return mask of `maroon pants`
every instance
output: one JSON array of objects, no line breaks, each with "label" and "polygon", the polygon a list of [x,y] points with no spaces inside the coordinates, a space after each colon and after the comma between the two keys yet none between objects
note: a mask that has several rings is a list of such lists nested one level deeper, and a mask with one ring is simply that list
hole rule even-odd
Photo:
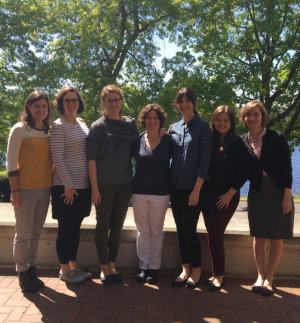
[{"label": "maroon pants", "polygon": [[212,272],[214,276],[220,276],[224,275],[225,271],[225,253],[223,241],[223,237],[227,226],[236,210],[239,203],[240,196],[240,192],[237,192],[232,198],[226,210],[224,206],[222,209],[217,208],[216,204],[218,200],[216,196],[207,195],[205,199],[205,203],[202,211],[207,232],[208,242],[210,250],[212,267]]}]

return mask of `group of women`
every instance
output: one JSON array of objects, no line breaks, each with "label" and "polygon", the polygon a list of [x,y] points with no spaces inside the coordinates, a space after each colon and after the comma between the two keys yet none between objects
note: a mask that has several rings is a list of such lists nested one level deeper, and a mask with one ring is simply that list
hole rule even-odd
[{"label": "group of women", "polygon": [[[157,281],[161,260],[164,218],[170,201],[177,230],[178,247],[183,270],[172,283],[173,287],[186,286],[193,289],[199,284],[201,275],[201,245],[197,235],[197,223],[202,210],[206,228],[212,267],[212,276],[204,280],[210,291],[220,290],[225,283],[225,255],[223,243],[224,232],[239,203],[239,191],[247,179],[251,181],[248,202],[250,232],[254,239],[254,254],[259,277],[252,287],[253,292],[259,292],[266,296],[273,294],[273,283],[274,273],[282,255],[283,239],[292,238],[294,210],[291,193],[292,177],[291,160],[287,141],[281,132],[267,129],[268,114],[262,102],[252,101],[239,110],[239,117],[242,124],[249,128],[249,132],[239,138],[235,131],[235,116],[232,109],[225,105],[218,107],[212,114],[210,124],[201,118],[196,109],[196,94],[191,88],[185,87],[178,91],[174,104],[182,116],[181,120],[170,127],[168,135],[163,129],[167,116],[162,107],[155,103],[147,105],[139,114],[139,122],[147,130],[140,135],[135,119],[122,115],[123,94],[119,88],[109,84],[101,92],[101,117],[88,129],[85,122],[77,116],[84,110],[84,102],[78,90],[72,87],[63,88],[55,98],[54,105],[61,117],[54,122],[50,130],[50,119],[49,99],[45,93],[38,91],[32,92],[26,100],[21,120],[11,130],[8,143],[7,160],[7,169],[11,187],[11,201],[15,211],[16,225],[14,244],[14,257],[22,291],[35,292],[45,284],[36,275],[36,267],[38,243],[52,194],[52,215],[58,222],[56,249],[61,268],[58,276],[66,282],[78,284],[92,275],[77,268],[76,259],[80,237],[80,227],[84,218],[90,214],[92,200],[96,210],[95,244],[100,265],[100,280],[107,285],[122,282],[122,276],[118,273],[115,264],[120,244],[122,229],[131,196],[137,232],[137,252],[139,260],[139,271],[135,280],[152,284]],[[266,238],[271,240],[268,269],[265,275]],[[136,162],[135,176],[133,177],[131,161],[133,157]]]}]

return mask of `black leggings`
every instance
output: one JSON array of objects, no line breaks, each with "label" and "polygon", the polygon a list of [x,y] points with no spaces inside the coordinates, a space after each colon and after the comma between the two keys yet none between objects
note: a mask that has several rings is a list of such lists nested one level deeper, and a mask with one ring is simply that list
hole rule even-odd
[{"label": "black leggings", "polygon": [[177,238],[179,251],[182,264],[187,264],[191,263],[193,268],[197,268],[201,267],[201,245],[197,233],[197,225],[199,217],[203,204],[203,198],[201,194],[197,205],[193,206],[188,206],[189,197],[193,189],[187,189],[183,190],[174,188],[171,184],[170,189],[170,198],[173,215],[176,224],[177,230]]},{"label": "black leggings", "polygon": [[84,217],[75,217],[70,220],[70,217],[58,219],[58,231],[56,239],[56,249],[60,264],[67,264],[71,261],[76,261],[76,259],[80,238],[80,227]]}]

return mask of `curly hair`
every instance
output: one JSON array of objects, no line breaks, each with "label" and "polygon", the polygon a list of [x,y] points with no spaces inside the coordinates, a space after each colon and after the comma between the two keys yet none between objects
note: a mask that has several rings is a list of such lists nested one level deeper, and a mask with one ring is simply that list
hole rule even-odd
[{"label": "curly hair", "polygon": [[242,123],[244,127],[246,127],[245,118],[248,112],[249,112],[255,107],[259,107],[260,110],[262,114],[262,118],[261,125],[263,128],[268,124],[269,120],[269,115],[262,101],[254,100],[252,101],[247,103],[243,108],[239,109],[238,113],[240,122]]},{"label": "curly hair", "polygon": [[[108,85],[104,87],[101,92],[101,110],[100,114],[101,116],[105,115],[105,111],[106,111],[104,104],[104,100],[106,95],[109,93],[117,93],[122,101],[123,101],[123,94],[120,88],[114,85]],[[120,110],[119,115],[122,116],[122,110]]]},{"label": "curly hair", "polygon": [[149,104],[146,106],[139,112],[138,119],[141,125],[141,126],[145,128],[145,121],[150,111],[155,111],[157,114],[158,118],[160,122],[160,127],[158,128],[162,128],[165,124],[167,119],[167,115],[164,111],[162,107],[159,104],[155,103],[151,103],[153,104]]},{"label": "curly hair", "polygon": [[84,110],[85,104],[84,106],[84,101],[78,89],[74,87],[70,86],[69,87],[63,88],[56,96],[53,102],[56,110],[59,114],[64,114],[63,101],[64,96],[69,92],[73,92],[76,93],[77,96],[79,101],[79,107],[77,111],[77,114],[79,114],[83,112]]},{"label": "curly hair", "polygon": [[45,99],[47,103],[48,107],[48,113],[45,119],[44,118],[42,122],[43,124],[45,133],[49,133],[48,132],[50,128],[51,117],[51,113],[49,105],[49,100],[48,96],[45,92],[41,91],[34,91],[29,94],[25,101],[24,109],[21,115],[20,122],[32,128],[33,128],[35,127],[35,123],[29,110],[28,111],[28,106],[30,107],[34,102],[43,99]]}]

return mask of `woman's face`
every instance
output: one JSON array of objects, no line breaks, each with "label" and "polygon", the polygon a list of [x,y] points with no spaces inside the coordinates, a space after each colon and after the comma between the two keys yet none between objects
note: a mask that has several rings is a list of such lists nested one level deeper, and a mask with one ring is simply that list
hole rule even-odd
[{"label": "woman's face", "polygon": [[248,111],[248,112],[245,117],[245,123],[249,130],[254,130],[260,128],[261,128],[262,118],[262,114],[259,107],[257,106]]},{"label": "woman's face", "polygon": [[122,99],[121,99],[119,94],[114,92],[112,92],[105,95],[103,102],[106,111],[105,115],[106,114],[108,118],[117,118],[119,117],[122,103]]},{"label": "woman's face", "polygon": [[31,105],[27,105],[27,108],[29,111],[35,124],[41,123],[47,116],[48,114],[48,104],[46,100],[44,99],[39,99],[41,100],[34,101]]},{"label": "woman's face", "polygon": [[146,117],[145,122],[145,126],[147,130],[147,132],[154,132],[154,131],[158,132],[160,125],[160,120],[159,120],[157,112],[155,110],[151,110]]},{"label": "woman's face", "polygon": [[231,123],[228,114],[225,112],[223,112],[218,114],[213,123],[215,128],[220,134],[224,134],[226,135],[229,130],[231,126]]},{"label": "woman's face", "polygon": [[194,115],[194,109],[192,101],[185,95],[184,95],[181,100],[180,99],[177,103],[177,107],[182,115],[183,117],[187,117],[193,115]]},{"label": "woman's face", "polygon": [[75,117],[77,116],[77,112],[79,108],[79,100],[77,94],[74,92],[68,92],[64,95],[63,99],[63,103],[64,113],[65,116]]}]

